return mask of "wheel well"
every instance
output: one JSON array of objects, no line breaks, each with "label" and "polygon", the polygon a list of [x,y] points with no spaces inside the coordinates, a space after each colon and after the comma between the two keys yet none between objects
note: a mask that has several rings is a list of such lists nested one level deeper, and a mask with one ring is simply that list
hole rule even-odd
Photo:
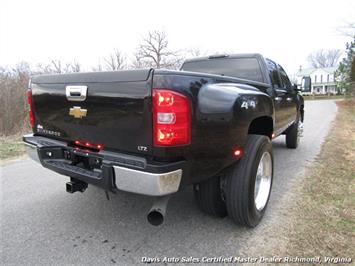
[{"label": "wheel well", "polygon": [[264,117],[259,117],[255,119],[250,123],[248,131],[248,134],[255,134],[268,136],[271,140],[273,132],[273,122],[272,118],[267,116],[262,116]]}]

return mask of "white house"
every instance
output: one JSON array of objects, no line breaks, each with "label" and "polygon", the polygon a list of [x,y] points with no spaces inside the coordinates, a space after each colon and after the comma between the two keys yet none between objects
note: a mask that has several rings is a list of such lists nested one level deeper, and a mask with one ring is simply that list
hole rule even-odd
[{"label": "white house", "polygon": [[305,91],[306,94],[336,94],[338,91],[337,84],[334,75],[337,68],[335,67],[319,68],[315,68],[303,69],[300,67],[299,71],[295,75],[297,82],[297,86],[301,87],[303,77],[311,77],[311,91]]}]

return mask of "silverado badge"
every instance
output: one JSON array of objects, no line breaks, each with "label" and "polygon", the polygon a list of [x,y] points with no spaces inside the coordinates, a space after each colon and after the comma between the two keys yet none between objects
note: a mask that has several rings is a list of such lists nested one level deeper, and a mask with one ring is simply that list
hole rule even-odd
[{"label": "silverado badge", "polygon": [[69,113],[69,115],[74,116],[74,118],[78,118],[82,119],[81,118],[86,116],[87,114],[87,109],[81,109],[81,107],[79,106],[75,106],[72,108],[70,108]]}]

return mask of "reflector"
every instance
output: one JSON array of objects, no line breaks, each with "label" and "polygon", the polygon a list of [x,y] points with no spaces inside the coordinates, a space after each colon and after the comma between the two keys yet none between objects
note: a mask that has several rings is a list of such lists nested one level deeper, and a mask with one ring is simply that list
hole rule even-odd
[{"label": "reflector", "polygon": [[233,152],[234,157],[239,158],[242,156],[243,150],[240,148],[236,148]]}]

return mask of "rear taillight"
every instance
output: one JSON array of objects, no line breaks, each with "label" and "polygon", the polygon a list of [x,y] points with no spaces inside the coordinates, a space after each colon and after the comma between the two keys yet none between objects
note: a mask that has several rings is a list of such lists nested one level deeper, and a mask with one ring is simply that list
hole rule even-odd
[{"label": "rear taillight", "polygon": [[190,115],[190,107],[188,98],[182,94],[166,89],[153,89],[153,142],[155,146],[168,146],[185,145],[190,143],[191,128]]},{"label": "rear taillight", "polygon": [[27,99],[29,106],[29,120],[32,127],[34,127],[35,123],[35,119],[33,110],[32,95],[32,91],[30,87],[27,91]]}]

